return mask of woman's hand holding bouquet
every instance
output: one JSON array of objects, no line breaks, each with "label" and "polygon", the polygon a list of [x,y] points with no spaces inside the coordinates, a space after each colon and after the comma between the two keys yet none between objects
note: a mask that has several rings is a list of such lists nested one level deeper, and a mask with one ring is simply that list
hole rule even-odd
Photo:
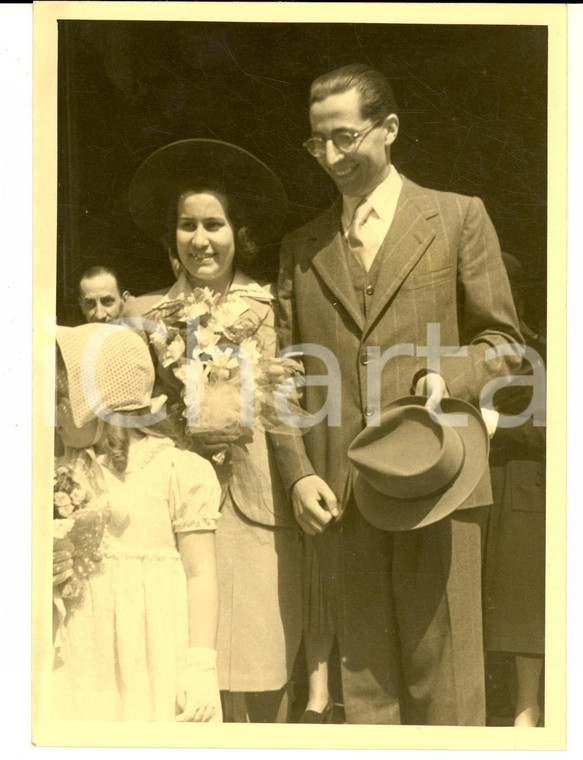
[{"label": "woman's hand holding bouquet", "polygon": [[222,464],[227,460],[229,448],[233,445],[244,445],[252,440],[253,436],[253,432],[251,428],[244,428],[240,426],[231,426],[233,427],[220,430],[215,430],[190,428],[188,434],[191,450],[200,455],[213,461],[217,464]]}]

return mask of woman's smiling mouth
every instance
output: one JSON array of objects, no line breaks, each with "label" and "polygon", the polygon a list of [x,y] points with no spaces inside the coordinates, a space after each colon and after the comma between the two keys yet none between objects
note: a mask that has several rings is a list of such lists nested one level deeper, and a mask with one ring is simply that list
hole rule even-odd
[{"label": "woman's smiling mouth", "polygon": [[194,253],[190,254],[191,258],[192,258],[196,261],[204,261],[212,258],[216,255],[212,252],[206,252],[204,253]]}]

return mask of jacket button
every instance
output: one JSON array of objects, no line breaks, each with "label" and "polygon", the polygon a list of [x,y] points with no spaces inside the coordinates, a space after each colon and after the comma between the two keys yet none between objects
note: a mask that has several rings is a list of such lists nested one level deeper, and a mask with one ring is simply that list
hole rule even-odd
[{"label": "jacket button", "polygon": [[365,415],[368,417],[372,416],[374,411],[373,407],[370,405],[366,407],[364,411]]},{"label": "jacket button", "polygon": [[368,285],[365,289],[365,293],[370,296],[374,294],[374,288],[372,285]]},{"label": "jacket button", "polygon": [[360,360],[362,365],[367,365],[369,362],[368,353],[366,347],[361,354],[361,356]]}]

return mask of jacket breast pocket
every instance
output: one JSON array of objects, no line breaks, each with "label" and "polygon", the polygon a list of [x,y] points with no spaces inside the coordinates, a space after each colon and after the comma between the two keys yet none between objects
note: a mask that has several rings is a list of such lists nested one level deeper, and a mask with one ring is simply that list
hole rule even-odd
[{"label": "jacket breast pocket", "polygon": [[453,276],[454,272],[454,267],[450,265],[442,268],[421,272],[412,271],[408,278],[403,282],[403,289],[410,290],[437,285],[445,282]]}]

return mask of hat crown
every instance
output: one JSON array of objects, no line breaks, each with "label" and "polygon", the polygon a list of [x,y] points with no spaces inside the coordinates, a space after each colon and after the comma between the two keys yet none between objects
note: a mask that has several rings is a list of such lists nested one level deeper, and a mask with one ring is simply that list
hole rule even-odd
[{"label": "hat crown", "polygon": [[439,417],[425,406],[411,405],[392,409],[382,414],[380,426],[366,428],[356,439],[349,452],[349,457],[357,469],[375,489],[386,496],[403,500],[423,498],[442,491],[455,479],[463,464],[465,456],[464,443],[455,428],[441,424]]},{"label": "hat crown", "polygon": [[[419,396],[407,396],[391,402],[381,415],[380,426],[368,426],[357,435],[348,452],[355,467],[351,479],[356,506],[366,520],[378,529],[393,531],[411,530],[427,526],[446,517],[459,508],[463,509],[467,500],[488,498],[485,492],[472,498],[472,493],[478,489],[487,467],[489,448],[488,431],[479,411],[465,400],[443,397],[438,415],[426,408],[427,399]],[[487,502],[474,500],[468,507]],[[443,415],[454,415],[445,421]]]}]

